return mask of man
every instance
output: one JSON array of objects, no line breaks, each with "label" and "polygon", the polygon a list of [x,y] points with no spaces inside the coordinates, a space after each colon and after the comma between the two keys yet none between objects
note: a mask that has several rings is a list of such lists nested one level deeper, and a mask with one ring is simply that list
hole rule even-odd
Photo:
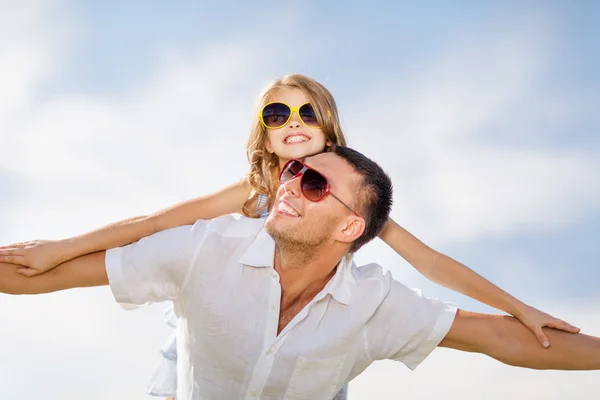
[{"label": "man", "polygon": [[456,309],[437,300],[423,298],[394,280],[377,265],[357,267],[348,256],[377,235],[388,217],[392,195],[391,182],[378,165],[354,150],[339,146],[335,151],[310,157],[304,163],[293,160],[282,170],[280,187],[271,214],[264,223],[260,220],[228,217],[164,231],[125,247],[80,257],[34,278],[26,278],[14,272],[17,267],[9,264],[0,265],[0,290],[9,293],[39,293],[84,286],[110,285],[116,300],[125,305],[141,305],[151,302],[172,300],[180,320],[178,399],[331,399],[344,384],[359,374],[376,359],[395,359],[414,369],[436,346],[483,353],[508,364],[541,369],[600,369],[600,339],[584,335],[545,330],[553,346],[543,349],[528,329],[512,317],[476,314]]}]

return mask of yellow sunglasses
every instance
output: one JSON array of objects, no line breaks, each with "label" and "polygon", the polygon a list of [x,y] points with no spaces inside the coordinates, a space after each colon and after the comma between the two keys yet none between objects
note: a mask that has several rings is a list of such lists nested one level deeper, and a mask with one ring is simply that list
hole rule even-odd
[{"label": "yellow sunglasses", "polygon": [[311,128],[317,128],[321,127],[315,112],[311,104],[307,103],[295,108],[281,102],[273,102],[265,105],[259,114],[260,121],[265,128],[276,129],[285,126],[290,120],[295,111],[304,125]]}]

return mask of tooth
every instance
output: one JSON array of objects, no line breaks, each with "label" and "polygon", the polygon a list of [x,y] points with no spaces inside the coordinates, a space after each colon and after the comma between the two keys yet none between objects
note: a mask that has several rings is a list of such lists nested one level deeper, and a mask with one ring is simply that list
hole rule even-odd
[{"label": "tooth", "polygon": [[309,139],[303,136],[293,136],[286,139],[286,143],[290,143],[303,142],[308,140]]},{"label": "tooth", "polygon": [[294,216],[298,217],[299,215],[294,209],[287,205],[282,202],[278,204],[278,209],[287,213]]}]

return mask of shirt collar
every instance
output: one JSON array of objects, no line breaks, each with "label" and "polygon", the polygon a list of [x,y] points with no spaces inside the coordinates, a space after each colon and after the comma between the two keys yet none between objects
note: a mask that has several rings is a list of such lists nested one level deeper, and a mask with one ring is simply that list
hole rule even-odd
[{"label": "shirt collar", "polygon": [[[335,273],[331,280],[327,283],[322,293],[325,295],[330,293],[336,301],[345,305],[349,304],[351,296],[351,289],[355,282],[355,279],[352,272],[353,258],[353,254],[347,254],[339,263]],[[265,267],[274,268],[274,262],[275,242],[263,227],[253,242],[242,256],[239,262],[242,264],[254,267]]]},{"label": "shirt collar", "polygon": [[274,241],[264,228],[263,228],[256,237],[253,242],[242,256],[239,262],[242,264],[257,267],[268,267],[273,268],[275,245]]},{"label": "shirt collar", "polygon": [[330,289],[328,291],[336,301],[345,305],[349,304],[351,296],[351,289],[355,282],[355,279],[352,273],[353,258],[353,254],[347,254],[339,263],[337,267],[336,272],[332,279],[328,283],[325,288],[325,290]]}]

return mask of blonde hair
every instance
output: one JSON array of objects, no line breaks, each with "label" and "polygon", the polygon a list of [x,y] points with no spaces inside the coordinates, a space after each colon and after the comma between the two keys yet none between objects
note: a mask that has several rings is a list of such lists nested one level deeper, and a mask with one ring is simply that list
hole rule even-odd
[{"label": "blonde hair", "polygon": [[[276,154],[268,152],[266,148],[267,134],[257,115],[253,122],[247,146],[247,155],[250,166],[250,172],[245,176],[252,189],[252,194],[243,207],[243,211],[246,216],[257,218],[260,214],[259,199],[260,194],[268,196],[269,202],[265,206],[266,211],[270,208],[278,188],[279,158]],[[261,95],[256,112],[256,116],[275,94],[282,88],[299,89],[305,94],[313,108],[326,139],[331,145],[325,148],[324,151],[330,151],[337,145],[346,147],[346,140],[341,130],[337,106],[332,95],[323,85],[308,77],[300,74],[290,74],[271,83]]]}]

